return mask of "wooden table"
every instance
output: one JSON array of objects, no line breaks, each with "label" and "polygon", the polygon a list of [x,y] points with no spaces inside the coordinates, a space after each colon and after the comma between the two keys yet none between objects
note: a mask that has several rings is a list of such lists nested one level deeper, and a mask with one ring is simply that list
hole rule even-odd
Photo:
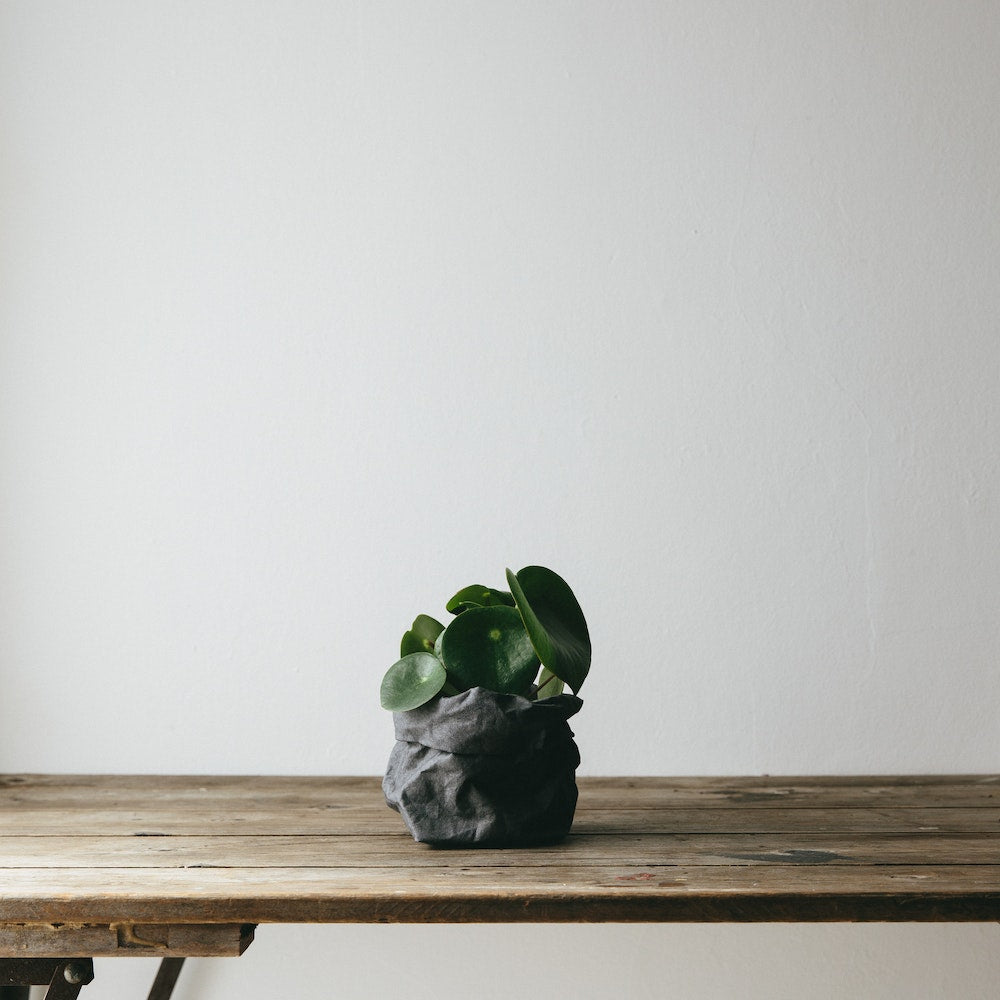
[{"label": "wooden table", "polygon": [[167,997],[185,956],[241,955],[259,924],[332,922],[1000,921],[1000,775],[860,778],[583,778],[573,833],[560,845],[520,850],[440,850],[413,843],[400,818],[385,806],[377,778],[62,776],[0,776],[0,973],[44,960],[32,981],[53,981],[49,997],[75,997],[92,972],[94,956],[158,956],[166,959],[151,997]]}]

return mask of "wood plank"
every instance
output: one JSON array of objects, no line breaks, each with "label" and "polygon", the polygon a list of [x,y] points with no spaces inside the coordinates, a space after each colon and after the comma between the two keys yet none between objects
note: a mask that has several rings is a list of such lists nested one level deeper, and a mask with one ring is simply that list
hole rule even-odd
[{"label": "wood plank", "polygon": [[27,956],[66,957],[170,957],[233,957],[241,955],[253,940],[254,930],[253,925],[225,924],[185,924],[177,925],[117,923],[103,924],[57,922],[53,923],[0,923],[0,958],[15,958]]},{"label": "wood plank", "polygon": [[1000,836],[982,834],[938,835],[810,833],[789,834],[571,834],[563,843],[542,847],[498,850],[451,849],[446,853],[417,844],[405,833],[375,838],[368,836],[230,836],[208,837],[172,836],[142,837],[0,837],[0,869],[23,868],[153,868],[176,869],[244,867],[250,868],[341,867],[541,866],[551,862],[604,866],[615,863],[641,864],[732,865],[784,864],[811,865],[980,865],[1000,864]]},{"label": "wood plank", "polygon": [[700,782],[695,779],[636,779],[580,778],[579,783],[582,808],[610,808],[624,800],[630,808],[660,808],[675,806],[743,809],[748,806],[760,808],[867,808],[873,806],[912,807],[946,806],[959,807],[1000,806],[1000,775],[982,775],[971,779],[942,781],[915,777],[904,782],[890,778],[838,779],[776,778],[743,780],[722,779]]},{"label": "wood plank", "polygon": [[711,833],[716,832],[738,833],[745,832],[774,833],[832,831],[848,833],[936,833],[996,832],[1000,826],[1000,808],[982,808],[976,809],[941,807],[919,808],[851,808],[821,809],[802,807],[783,809],[752,806],[739,809],[661,809],[580,810],[572,828],[577,832]]},{"label": "wood plank", "polygon": [[[630,808],[660,808],[670,806],[729,808],[757,807],[862,808],[877,804],[924,807],[932,805],[969,806],[1000,804],[1000,774],[963,776],[804,777],[630,778],[579,777],[580,808],[609,809],[627,802]],[[379,777],[169,776],[120,775],[100,776],[0,775],[0,812],[17,805],[61,809],[71,804],[97,806],[108,803],[137,810],[149,805],[153,796],[177,809],[230,809],[234,802],[294,808],[329,808],[334,801],[341,806],[370,803],[381,796]]]},{"label": "wood plank", "polygon": [[88,923],[313,922],[441,922],[723,920],[1000,920],[1000,885],[996,866],[930,866],[843,867],[762,865],[757,868],[665,865],[586,867],[566,865],[460,868],[445,865],[435,868],[199,869],[183,880],[163,869],[102,869],[98,888],[92,870],[13,869],[3,873],[4,892],[0,902],[0,922],[42,922],[58,920]]},{"label": "wood plank", "polygon": [[[213,810],[179,810],[157,800],[140,810],[126,806],[84,807],[72,810],[23,806],[0,814],[0,838],[12,836],[149,836],[166,834],[227,836],[248,835],[391,835],[405,829],[401,818],[378,800],[368,805],[290,808],[248,804]],[[786,809],[774,807],[712,808],[671,807],[630,809],[625,804],[615,809],[579,808],[572,829],[581,833],[771,833],[819,831],[907,833],[934,832],[942,833],[989,832],[1000,830],[1000,807],[880,807],[821,809],[802,806]]]}]

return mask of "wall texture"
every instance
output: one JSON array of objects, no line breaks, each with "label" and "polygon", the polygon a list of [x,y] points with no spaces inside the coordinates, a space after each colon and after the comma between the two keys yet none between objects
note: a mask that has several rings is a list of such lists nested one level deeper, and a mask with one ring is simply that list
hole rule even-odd
[{"label": "wall texture", "polygon": [[[572,582],[592,624],[596,655],[577,728],[586,773],[752,773],[1000,770],[1000,466],[1000,117],[1000,9],[991,2],[763,3],[42,2],[0,4],[0,770],[379,773],[392,739],[376,690],[404,626],[467,582],[501,584],[505,565],[549,564]],[[457,997],[497,958],[517,967],[485,979],[477,995],[801,998],[993,997],[1000,974],[997,928],[270,928],[239,963],[191,964],[177,997],[326,993],[343,999],[393,995]],[[136,994],[152,972],[141,962],[101,967],[89,1000]]]}]

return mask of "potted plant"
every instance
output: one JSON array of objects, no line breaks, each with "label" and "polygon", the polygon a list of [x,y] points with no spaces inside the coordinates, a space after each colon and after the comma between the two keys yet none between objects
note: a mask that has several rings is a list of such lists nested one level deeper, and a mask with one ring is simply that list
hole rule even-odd
[{"label": "potted plant", "polygon": [[440,845],[516,845],[557,841],[570,830],[577,798],[575,771],[581,759],[567,721],[583,706],[578,694],[590,668],[591,646],[586,620],[571,589],[561,577],[545,567],[529,566],[516,573],[506,570],[509,592],[476,585],[460,589],[445,607],[454,616],[447,626],[427,615],[419,615],[401,640],[401,658],[388,669],[381,684],[381,706],[393,712],[396,740],[382,784],[388,805],[400,812],[415,840]]}]

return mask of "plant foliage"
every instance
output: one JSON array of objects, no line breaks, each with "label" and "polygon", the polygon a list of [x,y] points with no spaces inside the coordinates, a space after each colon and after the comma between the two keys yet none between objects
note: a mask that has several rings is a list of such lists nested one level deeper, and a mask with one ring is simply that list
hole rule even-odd
[{"label": "plant foliage", "polygon": [[419,615],[401,639],[399,660],[384,674],[379,697],[383,708],[396,712],[412,710],[438,696],[449,696],[475,687],[540,699],[560,694],[566,685],[577,694],[590,668],[591,644],[586,621],[572,590],[560,576],[545,567],[529,566],[516,573],[506,570],[509,592],[478,585],[461,588],[446,604],[446,610],[455,616],[446,627],[428,615]]}]

